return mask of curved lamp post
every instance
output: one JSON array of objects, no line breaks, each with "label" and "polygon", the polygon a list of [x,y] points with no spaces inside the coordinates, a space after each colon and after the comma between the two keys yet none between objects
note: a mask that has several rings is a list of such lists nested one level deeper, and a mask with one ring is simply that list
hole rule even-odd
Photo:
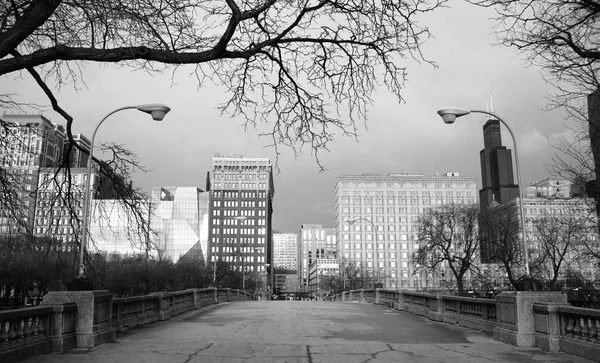
[{"label": "curved lamp post", "polygon": [[437,112],[446,124],[453,124],[457,118],[473,113],[478,113],[490,115],[501,122],[508,130],[512,138],[514,147],[517,179],[519,188],[518,189],[520,201],[519,206],[520,210],[522,235],[523,237],[524,259],[526,271],[526,276],[530,278],[530,271],[528,251],[528,245],[526,235],[524,207],[524,204],[522,192],[523,185],[521,179],[520,167],[518,153],[517,141],[512,130],[508,124],[498,116],[491,112],[480,110],[467,110],[453,107],[442,109],[437,111]]},{"label": "curved lamp post", "polygon": [[95,137],[98,130],[102,123],[110,116],[120,111],[128,109],[136,109],[142,112],[150,114],[153,120],[157,121],[161,121],[167,113],[171,110],[168,106],[161,104],[145,104],[147,105],[127,106],[118,108],[110,112],[99,121],[94,130],[91,139],[89,156],[87,162],[87,176],[84,195],[83,215],[82,236],[79,259],[79,264],[78,279],[80,280],[84,278],[84,251],[87,246],[87,242],[89,211],[88,213],[90,199],[91,179],[93,155]]},{"label": "curved lamp post", "polygon": [[377,226],[370,220],[366,218],[349,218],[351,219],[346,219],[346,222],[350,225],[354,225],[356,222],[361,221],[365,221],[369,223],[373,226],[375,238],[374,239],[376,256],[375,260],[377,264],[377,283],[379,283],[379,274],[380,268],[379,263],[377,239]]}]

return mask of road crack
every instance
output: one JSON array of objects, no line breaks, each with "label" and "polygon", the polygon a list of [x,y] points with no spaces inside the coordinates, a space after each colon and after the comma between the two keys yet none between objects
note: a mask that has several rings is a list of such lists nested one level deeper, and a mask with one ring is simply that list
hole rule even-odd
[{"label": "road crack", "polygon": [[203,348],[199,349],[195,352],[189,355],[188,354],[188,358],[182,363],[187,363],[195,356],[202,351],[206,350],[212,347],[213,343],[210,343],[209,345]]},{"label": "road crack", "polygon": [[312,354],[310,348],[309,344],[308,346],[307,344],[306,349],[308,361],[308,363],[313,363]]}]

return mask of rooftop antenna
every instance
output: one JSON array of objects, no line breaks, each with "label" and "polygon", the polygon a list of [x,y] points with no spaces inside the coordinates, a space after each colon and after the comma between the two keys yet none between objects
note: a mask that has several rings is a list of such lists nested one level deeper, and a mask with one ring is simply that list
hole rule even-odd
[{"label": "rooftop antenna", "polygon": [[[490,97],[489,101],[490,102],[486,101],[486,111],[488,112],[495,113],[493,102],[493,99],[492,94],[490,91],[489,97]],[[490,115],[487,115],[487,119],[490,120],[495,118]]]}]

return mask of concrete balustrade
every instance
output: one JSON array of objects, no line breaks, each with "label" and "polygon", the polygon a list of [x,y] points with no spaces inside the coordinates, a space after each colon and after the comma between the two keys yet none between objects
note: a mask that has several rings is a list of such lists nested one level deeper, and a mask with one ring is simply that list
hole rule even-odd
[{"label": "concrete balustrade", "polygon": [[347,291],[337,296],[337,300],[367,302],[384,305],[426,317],[432,320],[454,324],[491,333],[496,340],[517,346],[535,347],[554,352],[559,351],[593,360],[597,360],[600,355],[600,310],[573,307],[567,303],[567,296],[559,292],[533,291],[514,291],[502,292],[493,299],[472,298],[421,292],[378,289],[363,290]]},{"label": "concrete balustrade", "polygon": [[105,342],[114,341],[116,333],[158,321],[167,320],[179,314],[214,304],[237,301],[254,300],[253,296],[241,290],[209,288],[205,289],[191,289],[175,292],[153,293],[149,295],[124,298],[116,298],[107,291],[53,291],[44,296],[42,304],[37,307],[0,311],[0,362],[10,363],[41,354],[53,352],[62,352],[75,348],[88,349]]}]

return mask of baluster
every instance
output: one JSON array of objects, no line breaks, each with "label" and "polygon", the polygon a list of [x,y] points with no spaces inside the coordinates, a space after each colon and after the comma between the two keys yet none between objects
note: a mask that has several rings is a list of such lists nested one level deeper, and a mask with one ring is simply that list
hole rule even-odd
[{"label": "baluster", "polygon": [[575,322],[575,326],[573,330],[574,336],[574,338],[579,340],[581,337],[581,329],[582,331],[581,322],[581,318],[577,317],[576,316]]},{"label": "baluster", "polygon": [[593,318],[591,318],[590,321],[590,329],[588,335],[589,333],[589,341],[596,343],[597,341],[598,334],[597,323],[597,319]]},{"label": "baluster", "polygon": [[40,317],[38,323],[37,330],[39,335],[44,335],[46,332],[46,327],[44,323],[45,319],[44,317]]},{"label": "baluster", "polygon": [[25,335],[24,330],[24,324],[25,326],[27,322],[25,318],[21,318],[16,321],[15,330],[18,339],[22,339],[24,336]]},{"label": "baluster", "polygon": [[35,336],[36,335],[38,334],[38,326],[39,322],[43,319],[40,317],[34,317],[33,319],[32,317],[31,330],[31,335]]},{"label": "baluster", "polygon": [[15,326],[17,321],[18,320],[14,319],[9,322],[9,324],[8,337],[9,341],[17,338],[17,334],[15,330]]},{"label": "baluster", "polygon": [[588,332],[589,334],[588,319],[583,317],[582,322],[581,337],[583,341],[588,341]]},{"label": "baluster", "polygon": [[575,324],[574,322],[574,318],[570,316],[568,318],[568,323],[565,329],[566,329],[566,336],[570,338],[573,338],[573,333]]},{"label": "baluster", "polygon": [[0,321],[0,343],[3,343],[7,341],[8,339],[8,334],[7,327],[8,323],[5,321]]}]

